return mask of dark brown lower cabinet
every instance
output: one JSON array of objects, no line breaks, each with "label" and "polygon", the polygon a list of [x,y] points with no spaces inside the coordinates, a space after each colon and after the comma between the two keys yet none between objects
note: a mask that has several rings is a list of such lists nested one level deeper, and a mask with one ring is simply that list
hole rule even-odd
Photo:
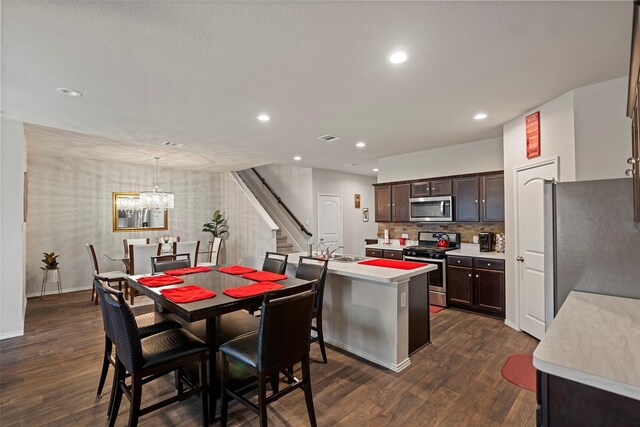
[{"label": "dark brown lower cabinet", "polygon": [[429,274],[411,277],[409,284],[408,306],[409,310],[409,322],[408,353],[410,355],[430,343],[430,316],[429,312],[428,287]]},{"label": "dark brown lower cabinet", "polygon": [[537,398],[536,423],[538,427],[573,426],[640,426],[640,401],[556,376],[537,371]]},{"label": "dark brown lower cabinet", "polygon": [[505,294],[504,260],[451,256],[448,259],[447,274],[447,304],[453,307],[462,308],[498,317],[504,318]]}]

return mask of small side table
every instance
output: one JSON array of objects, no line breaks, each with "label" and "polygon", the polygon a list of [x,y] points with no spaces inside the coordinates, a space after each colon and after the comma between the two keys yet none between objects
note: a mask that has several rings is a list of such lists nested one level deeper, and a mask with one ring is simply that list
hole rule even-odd
[{"label": "small side table", "polygon": [[44,299],[46,287],[46,283],[57,283],[57,292],[59,296],[63,293],[62,292],[60,274],[60,269],[58,268],[52,269],[48,269],[43,267],[39,267],[43,270],[43,276],[41,292],[41,299]]}]

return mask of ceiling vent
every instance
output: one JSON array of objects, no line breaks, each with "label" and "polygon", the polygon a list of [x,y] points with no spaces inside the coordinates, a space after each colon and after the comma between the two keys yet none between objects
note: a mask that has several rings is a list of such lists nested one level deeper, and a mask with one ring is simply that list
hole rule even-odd
[{"label": "ceiling vent", "polygon": [[321,141],[328,142],[332,142],[337,141],[341,139],[340,137],[329,134],[328,134],[318,137]]}]

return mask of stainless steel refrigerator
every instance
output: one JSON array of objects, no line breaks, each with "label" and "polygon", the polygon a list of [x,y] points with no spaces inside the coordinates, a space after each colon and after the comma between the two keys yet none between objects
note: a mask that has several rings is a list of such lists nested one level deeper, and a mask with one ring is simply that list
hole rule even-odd
[{"label": "stainless steel refrigerator", "polygon": [[601,294],[640,298],[640,232],[633,227],[632,179],[621,179],[552,183],[546,183],[544,188],[545,230],[545,322],[547,329],[571,290],[577,290]]}]

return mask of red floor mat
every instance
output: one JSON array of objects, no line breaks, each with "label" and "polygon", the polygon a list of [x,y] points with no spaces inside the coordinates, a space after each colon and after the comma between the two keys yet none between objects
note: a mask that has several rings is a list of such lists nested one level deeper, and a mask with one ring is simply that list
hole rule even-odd
[{"label": "red floor mat", "polygon": [[506,361],[501,371],[502,376],[508,381],[520,387],[528,390],[534,392],[536,391],[536,370],[532,362],[532,355],[522,354],[517,354],[509,357]]}]

